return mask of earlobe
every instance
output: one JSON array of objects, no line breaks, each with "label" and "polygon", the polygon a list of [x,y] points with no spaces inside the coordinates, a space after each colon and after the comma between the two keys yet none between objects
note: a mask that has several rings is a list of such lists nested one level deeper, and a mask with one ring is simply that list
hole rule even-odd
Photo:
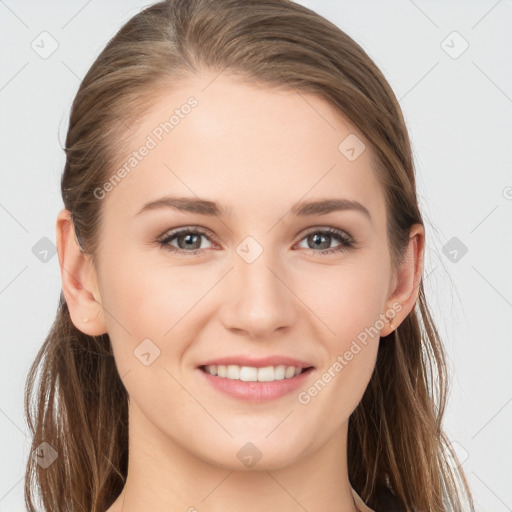
[{"label": "earlobe", "polygon": [[67,209],[63,209],[58,215],[56,225],[56,237],[58,256],[61,271],[62,289],[70,314],[73,323],[80,331],[91,336],[98,336],[107,332],[104,319],[100,293],[95,269],[90,256],[82,251],[77,241],[71,214]]},{"label": "earlobe", "polygon": [[404,260],[396,277],[396,283],[393,291],[386,303],[387,311],[396,311],[396,314],[391,319],[391,315],[387,314],[389,323],[381,332],[381,337],[389,335],[393,330],[397,328],[415,306],[419,291],[424,265],[424,250],[425,234],[423,225],[419,224],[415,224],[410,228],[409,243]]}]

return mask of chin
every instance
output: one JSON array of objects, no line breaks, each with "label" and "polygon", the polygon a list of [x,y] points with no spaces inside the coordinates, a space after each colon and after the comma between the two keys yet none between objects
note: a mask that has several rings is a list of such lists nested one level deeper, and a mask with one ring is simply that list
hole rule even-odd
[{"label": "chin", "polygon": [[266,438],[263,434],[258,437],[243,436],[243,440],[236,438],[222,444],[214,442],[215,448],[214,453],[207,447],[196,455],[207,463],[228,471],[260,471],[282,469],[294,463],[307,448],[308,442],[290,442],[290,438],[285,442],[284,436],[276,435],[274,439]]}]

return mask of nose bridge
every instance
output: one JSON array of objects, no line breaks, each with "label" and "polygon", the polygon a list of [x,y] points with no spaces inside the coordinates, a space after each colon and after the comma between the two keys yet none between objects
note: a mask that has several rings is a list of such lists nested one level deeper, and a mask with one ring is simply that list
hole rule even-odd
[{"label": "nose bridge", "polygon": [[254,336],[263,336],[268,335],[277,329],[290,325],[293,320],[293,295],[285,284],[287,280],[283,267],[279,262],[279,256],[272,247],[266,248],[252,237],[247,237],[237,246],[234,262],[234,268],[231,273],[229,294],[233,299],[228,302],[226,321],[227,327],[246,331]]}]

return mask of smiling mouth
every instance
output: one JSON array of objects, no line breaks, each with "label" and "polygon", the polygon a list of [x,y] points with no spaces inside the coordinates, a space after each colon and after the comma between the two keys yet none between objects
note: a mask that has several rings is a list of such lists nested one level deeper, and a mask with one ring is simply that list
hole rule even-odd
[{"label": "smiling mouth", "polygon": [[211,376],[232,380],[247,382],[269,382],[292,379],[297,376],[312,370],[312,366],[303,368],[289,365],[274,365],[263,367],[257,367],[233,365],[203,365],[198,368]]}]

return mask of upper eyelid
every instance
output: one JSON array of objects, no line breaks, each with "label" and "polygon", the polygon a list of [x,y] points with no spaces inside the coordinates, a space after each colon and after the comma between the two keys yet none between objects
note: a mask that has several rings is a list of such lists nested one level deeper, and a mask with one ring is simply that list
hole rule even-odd
[{"label": "upper eyelid", "polygon": [[299,233],[307,234],[313,232],[319,232],[333,230],[340,233],[340,234],[344,234],[348,236],[350,238],[352,238],[352,235],[347,231],[343,229],[334,227],[335,226],[314,226],[305,229]]},{"label": "upper eyelid", "polygon": [[210,237],[215,240],[216,238],[210,230],[203,228],[192,226],[187,226],[168,230],[161,235],[157,239],[158,241],[162,241],[167,239],[176,237],[182,233],[190,233],[190,232],[198,234],[205,236]]}]

